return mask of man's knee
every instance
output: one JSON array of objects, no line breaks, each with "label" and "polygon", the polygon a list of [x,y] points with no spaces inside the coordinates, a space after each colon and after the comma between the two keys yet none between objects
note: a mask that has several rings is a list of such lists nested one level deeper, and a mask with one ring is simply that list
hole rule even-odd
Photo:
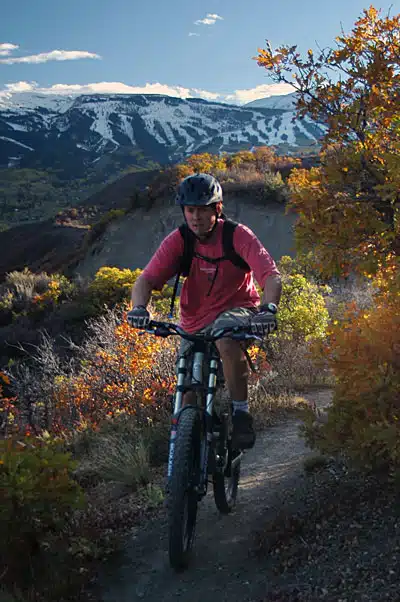
[{"label": "man's knee", "polygon": [[234,359],[238,360],[240,359],[244,359],[245,357],[244,353],[239,341],[235,341],[227,338],[228,339],[220,339],[217,343],[217,347],[220,354],[222,360],[227,359]]},{"label": "man's knee", "polygon": [[248,366],[245,354],[239,342],[228,339],[221,339],[217,345],[222,361],[225,376],[227,376],[227,371],[239,378],[246,378],[248,375]]}]

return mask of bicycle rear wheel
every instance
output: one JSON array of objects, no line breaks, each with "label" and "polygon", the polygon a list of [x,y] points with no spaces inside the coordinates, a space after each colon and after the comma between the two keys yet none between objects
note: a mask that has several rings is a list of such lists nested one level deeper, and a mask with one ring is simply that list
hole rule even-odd
[{"label": "bicycle rear wheel", "polygon": [[224,440],[220,440],[218,445],[220,454],[224,451],[225,455],[223,466],[216,467],[213,473],[213,483],[214,501],[219,511],[225,515],[231,512],[236,502],[239,481],[240,479],[240,466],[242,453],[238,450],[232,450],[232,440],[227,438],[226,427],[221,427],[220,436]]},{"label": "bicycle rear wheel", "polygon": [[174,569],[179,570],[187,567],[194,540],[197,515],[198,497],[197,487],[200,475],[200,454],[202,427],[198,410],[190,407],[183,410],[179,418],[174,452],[172,473],[169,480],[168,497],[169,543],[169,556],[170,564]]}]

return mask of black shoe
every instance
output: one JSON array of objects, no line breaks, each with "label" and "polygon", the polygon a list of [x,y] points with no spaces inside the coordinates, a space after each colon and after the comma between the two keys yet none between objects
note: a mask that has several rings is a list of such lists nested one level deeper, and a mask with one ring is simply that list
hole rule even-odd
[{"label": "black shoe", "polygon": [[253,447],[255,443],[256,437],[253,425],[253,417],[247,412],[236,410],[232,417],[233,429],[233,446],[237,449],[248,449]]}]

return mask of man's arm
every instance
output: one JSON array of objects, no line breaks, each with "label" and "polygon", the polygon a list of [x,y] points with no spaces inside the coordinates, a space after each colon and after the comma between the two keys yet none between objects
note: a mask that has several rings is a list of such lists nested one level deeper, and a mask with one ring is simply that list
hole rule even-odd
[{"label": "man's arm", "polygon": [[266,278],[263,294],[261,301],[261,305],[272,303],[278,305],[280,300],[282,288],[281,277],[277,274],[272,274]]},{"label": "man's arm", "polygon": [[263,245],[251,230],[246,226],[239,224],[234,233],[234,246],[236,251],[248,264],[252,270],[256,280],[263,288],[263,293],[261,301],[261,305],[272,303],[278,305],[281,295],[282,286],[279,272],[273,259]]},{"label": "man's arm", "polygon": [[132,288],[131,298],[132,302],[132,307],[141,306],[147,307],[151,297],[152,291],[154,287],[152,283],[141,274],[137,279]]}]

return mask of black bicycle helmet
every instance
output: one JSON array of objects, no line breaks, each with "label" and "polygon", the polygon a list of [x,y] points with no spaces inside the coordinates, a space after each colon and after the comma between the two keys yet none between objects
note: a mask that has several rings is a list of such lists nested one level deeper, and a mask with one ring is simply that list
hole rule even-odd
[{"label": "black bicycle helmet", "polygon": [[204,173],[200,173],[188,176],[179,185],[176,197],[176,204],[183,206],[187,205],[194,206],[206,206],[220,202],[222,202],[223,196],[221,186],[217,179],[211,175]]}]

